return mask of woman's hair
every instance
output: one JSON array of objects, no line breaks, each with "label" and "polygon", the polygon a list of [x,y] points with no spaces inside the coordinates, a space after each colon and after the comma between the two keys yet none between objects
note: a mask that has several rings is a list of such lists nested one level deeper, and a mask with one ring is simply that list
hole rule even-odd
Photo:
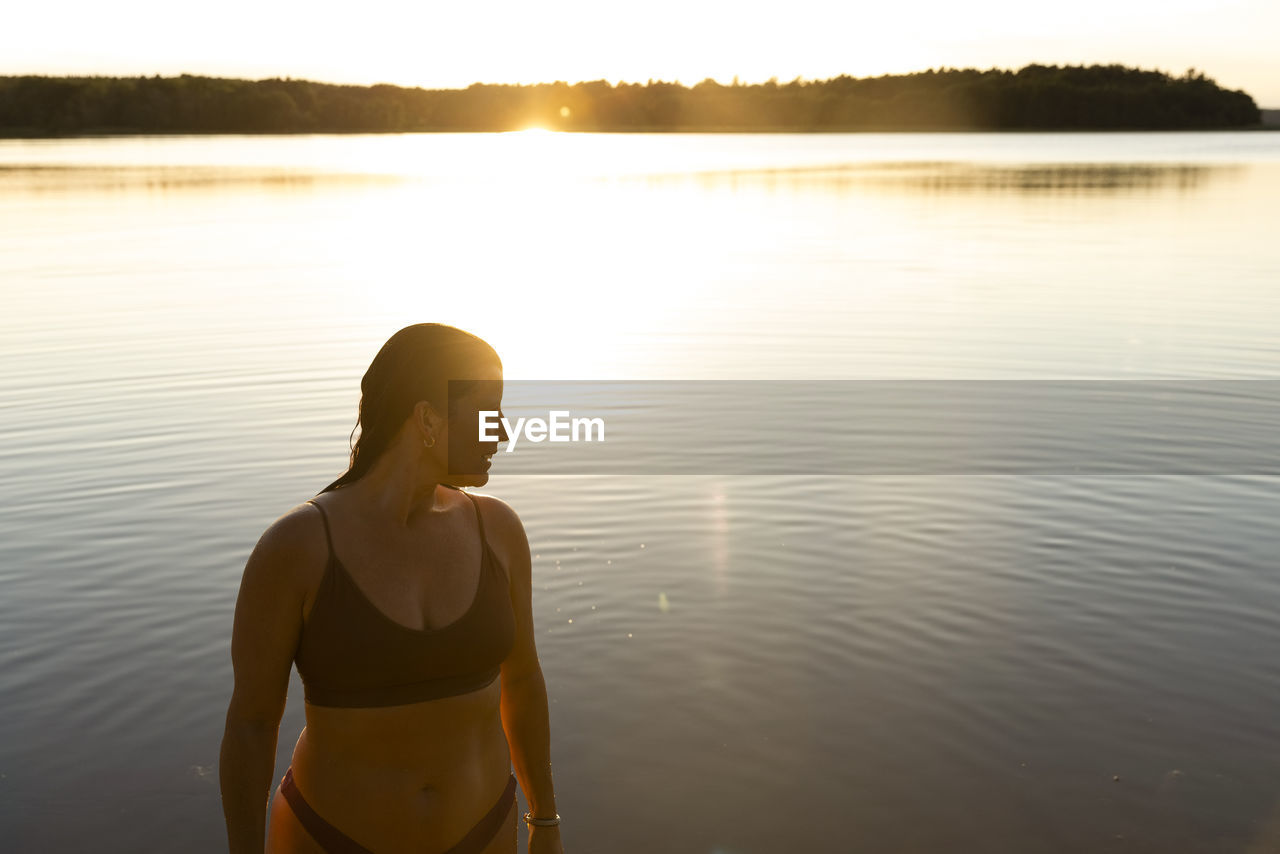
[{"label": "woman's hair", "polygon": [[478,380],[478,371],[488,366],[502,367],[496,351],[481,338],[454,327],[435,323],[420,323],[400,329],[382,346],[362,378],[357,423],[360,435],[352,448],[349,469],[320,493],[350,484],[368,472],[390,443],[418,401],[427,400],[437,412],[453,416],[449,380],[455,380],[452,390],[455,397],[467,388],[468,382]]}]

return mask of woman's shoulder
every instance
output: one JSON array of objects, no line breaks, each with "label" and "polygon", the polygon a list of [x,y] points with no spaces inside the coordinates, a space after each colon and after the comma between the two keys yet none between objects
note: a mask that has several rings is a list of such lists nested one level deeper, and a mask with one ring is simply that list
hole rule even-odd
[{"label": "woman's shoulder", "polygon": [[489,546],[509,573],[513,567],[524,565],[527,561],[529,547],[522,521],[513,507],[503,499],[491,494],[468,492],[475,501],[482,517]]},{"label": "woman's shoulder", "polygon": [[311,588],[329,559],[329,540],[326,529],[326,522],[317,503],[302,502],[288,509],[267,526],[254,549],[274,571],[283,575],[282,581],[286,580],[304,590]]},{"label": "woman's shoulder", "polygon": [[468,494],[475,500],[480,510],[487,531],[493,535],[508,538],[517,534],[524,536],[523,524],[517,512],[509,503],[495,495],[485,493],[469,492]]}]

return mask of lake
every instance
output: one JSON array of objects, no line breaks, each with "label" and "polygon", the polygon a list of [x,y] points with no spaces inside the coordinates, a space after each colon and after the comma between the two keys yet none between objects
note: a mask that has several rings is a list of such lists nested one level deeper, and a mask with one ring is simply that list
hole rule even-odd
[{"label": "lake", "polygon": [[[520,511],[532,545],[538,646],[551,699],[552,753],[566,852],[596,852],[1260,852],[1280,849],[1280,485],[1275,384],[1280,377],[1280,133],[728,135],[524,134],[246,137],[128,137],[0,141],[0,458],[7,496],[0,506],[0,837],[10,851],[225,852],[216,763],[231,686],[230,622],[244,561],[264,528],[345,470],[362,374],[387,336],[411,322],[448,322],[485,337],[501,354],[507,378],[534,390],[569,381],[608,390],[655,382],[673,415],[689,380],[723,424],[722,456],[676,455],[661,435],[592,468],[498,454],[486,488]],[[1154,410],[1127,410],[1116,432],[1084,439],[1057,382],[1110,391],[1164,382],[1186,418],[1174,456],[1146,453],[1173,428]],[[864,404],[862,428],[794,448],[774,398],[754,396],[765,384],[817,412],[866,388],[910,390],[909,421]],[[965,415],[954,401],[993,382],[1046,403],[1023,445]],[[278,742],[277,781],[304,723],[296,670]],[[884,435],[904,468],[834,456]],[[912,457],[913,424],[952,431],[936,456]],[[1006,399],[996,428],[1018,411],[1018,396]]]}]

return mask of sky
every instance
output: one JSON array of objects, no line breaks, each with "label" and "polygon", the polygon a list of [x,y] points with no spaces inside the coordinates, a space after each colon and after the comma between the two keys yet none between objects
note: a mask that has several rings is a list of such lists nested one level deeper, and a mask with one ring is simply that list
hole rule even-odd
[{"label": "sky", "polygon": [[248,78],[291,77],[341,83],[460,88],[475,82],[504,83],[676,80],[689,85],[710,77],[727,84],[736,76],[747,82],[903,73],[943,67],[1018,68],[1028,63],[1057,64],[1117,63],[1180,73],[1193,66],[1229,89],[1245,89],[1264,108],[1280,108],[1280,0],[1076,0],[1070,4],[1006,0],[926,0],[872,3],[855,0],[793,0],[785,5],[736,0],[647,0],[642,4],[609,4],[594,0],[497,0],[443,4],[389,0],[339,3],[328,0],[226,0],[217,4],[180,4],[167,0],[42,0],[6,10],[0,34],[0,74],[101,75],[193,74]]}]

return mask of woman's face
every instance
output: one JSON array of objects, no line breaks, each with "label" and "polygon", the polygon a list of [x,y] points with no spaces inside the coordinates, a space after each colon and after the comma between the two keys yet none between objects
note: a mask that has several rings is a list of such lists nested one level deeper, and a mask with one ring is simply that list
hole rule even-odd
[{"label": "woman's face", "polygon": [[[489,366],[480,372],[479,379],[465,394],[457,399],[447,429],[446,444],[450,482],[457,486],[481,486],[487,483],[493,455],[497,452],[499,443],[507,441],[509,437],[500,422],[487,428],[488,440],[481,437],[480,412],[498,412],[500,419],[503,388],[501,369],[496,366]],[[488,416],[490,426],[496,420],[494,416]]]}]

